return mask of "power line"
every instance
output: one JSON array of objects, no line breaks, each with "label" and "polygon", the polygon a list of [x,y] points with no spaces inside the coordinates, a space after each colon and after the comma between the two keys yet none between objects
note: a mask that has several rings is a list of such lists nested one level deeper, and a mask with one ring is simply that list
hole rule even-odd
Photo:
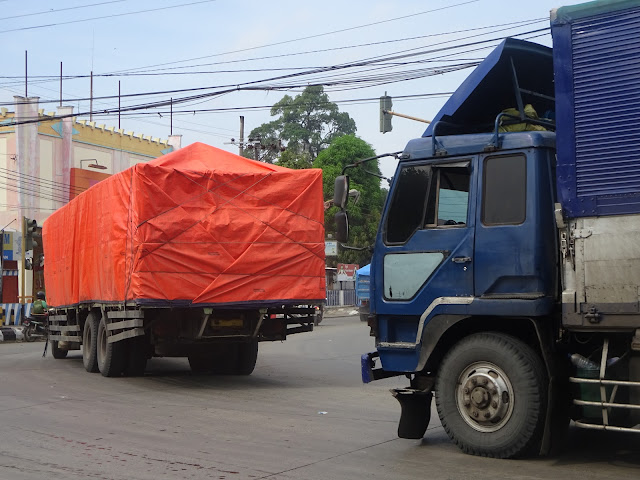
[{"label": "power line", "polygon": [[78,10],[78,9],[104,5],[108,4],[119,3],[126,1],[124,0],[111,0],[98,3],[91,4],[85,5],[79,5],[72,7],[63,8],[37,12],[6,17],[0,18],[0,20],[5,20],[47,14],[55,13],[63,11],[72,10]]},{"label": "power line", "polygon": [[[138,68],[149,68],[180,63],[214,57],[237,53],[286,44],[320,37],[354,30],[413,17],[419,16],[468,4],[476,2],[480,0],[470,0],[464,2],[403,16],[342,29],[332,31],[284,41],[268,44],[215,54],[176,61],[144,66]],[[118,73],[130,71],[133,69],[126,69],[115,72]]]},{"label": "power line", "polygon": [[[391,40],[331,48],[269,56],[210,63],[206,64],[183,66],[161,69],[120,73],[93,74],[93,77],[148,76],[177,75],[198,75],[205,74],[238,73],[264,71],[293,70],[315,68],[321,67],[298,67],[259,69],[249,69],[206,71],[171,72],[167,71],[201,66],[207,66],[270,59],[332,51],[406,41],[473,31],[505,26],[525,26],[548,21],[542,18],[473,28],[441,33],[424,35]],[[36,75],[29,78],[41,80],[32,81],[29,85],[36,85],[40,83],[47,83],[60,80],[59,75]],[[86,79],[91,75],[67,75],[62,77],[63,80]],[[0,78],[11,79],[23,79],[23,76],[0,76]],[[0,87],[5,86],[21,85],[22,81],[11,83],[0,84]]]},{"label": "power line", "polygon": [[[340,50],[365,47],[427,38],[441,36],[449,35],[505,26],[520,27],[545,22],[549,22],[547,18],[533,19],[507,23],[446,32],[383,41],[321,49],[306,51],[267,56],[216,62],[167,68],[146,70],[141,69],[133,69],[105,74],[110,76],[129,75],[140,73],[166,72],[170,70],[207,66],[263,60],[311,54],[314,53],[322,53]],[[12,78],[23,78],[21,75]]]},{"label": "power line", "polygon": [[[393,53],[369,58],[355,62],[335,65],[258,80],[239,83],[235,85],[224,85],[179,89],[121,95],[120,98],[131,98],[143,96],[165,95],[170,94],[209,90],[221,88],[226,90],[186,98],[178,101],[188,101],[228,93],[235,90],[248,90],[252,89],[267,90],[292,88],[291,84],[282,84],[252,88],[251,86],[267,82],[280,81],[293,78],[368,66],[378,64],[384,61],[400,60],[412,57],[421,56],[448,50],[458,50],[466,47],[503,40],[503,36],[474,42],[419,51],[415,48]],[[521,36],[548,30],[548,26],[540,29],[519,33],[511,36]],[[119,96],[112,95],[92,98],[95,100],[112,99]],[[432,46],[447,44],[451,41],[438,42]],[[322,80],[318,79],[315,83],[322,84]],[[88,98],[74,100],[89,100]],[[50,103],[54,100],[40,103]],[[465,38],[472,38],[476,36],[469,36]]]},{"label": "power line", "polygon": [[97,17],[59,22],[49,24],[26,27],[23,27],[0,31],[0,33],[8,33],[17,31],[30,30],[50,27],[84,22],[88,21],[99,20],[110,18],[134,15],[142,13],[147,13],[177,8],[212,2],[217,0],[200,0],[200,1],[164,7],[160,7],[132,12],[107,15]]}]

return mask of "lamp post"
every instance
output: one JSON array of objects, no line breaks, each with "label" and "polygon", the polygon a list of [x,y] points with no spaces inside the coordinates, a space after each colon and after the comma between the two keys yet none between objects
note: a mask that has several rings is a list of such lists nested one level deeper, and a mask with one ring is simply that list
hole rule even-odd
[{"label": "lamp post", "polygon": [[82,169],[82,162],[95,162],[88,165],[87,164],[87,168],[91,168],[100,170],[104,170],[108,168],[104,165],[99,164],[98,160],[96,159],[80,159],[80,165]]}]

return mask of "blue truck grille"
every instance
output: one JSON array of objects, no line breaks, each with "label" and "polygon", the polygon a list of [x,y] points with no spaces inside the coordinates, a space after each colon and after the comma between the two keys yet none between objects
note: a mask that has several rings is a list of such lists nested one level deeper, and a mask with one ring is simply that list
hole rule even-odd
[{"label": "blue truck grille", "polygon": [[[573,55],[575,123],[576,195],[580,197],[622,196],[640,193],[640,34],[640,7],[573,22],[571,29]],[[617,203],[625,201],[621,199]]]}]

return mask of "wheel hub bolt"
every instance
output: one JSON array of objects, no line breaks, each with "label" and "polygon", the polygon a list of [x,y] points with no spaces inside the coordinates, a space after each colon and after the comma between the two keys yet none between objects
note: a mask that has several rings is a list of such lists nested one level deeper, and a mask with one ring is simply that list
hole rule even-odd
[{"label": "wheel hub bolt", "polygon": [[477,418],[479,414],[478,411],[474,410],[472,413],[473,416]]},{"label": "wheel hub bolt", "polygon": [[487,383],[487,379],[483,377],[483,378],[480,379],[481,386],[482,385],[486,385]]},{"label": "wheel hub bolt", "polygon": [[493,401],[495,402],[492,402],[491,406],[494,408],[497,408],[498,406],[497,402]]},{"label": "wheel hub bolt", "polygon": [[471,382],[474,386],[477,385],[477,380],[474,378],[472,378]]},{"label": "wheel hub bolt", "polygon": [[463,390],[464,394],[469,394],[469,388],[465,387]]},{"label": "wheel hub bolt", "polygon": [[491,414],[488,412],[487,411],[484,415],[485,418],[488,419],[490,418]]}]

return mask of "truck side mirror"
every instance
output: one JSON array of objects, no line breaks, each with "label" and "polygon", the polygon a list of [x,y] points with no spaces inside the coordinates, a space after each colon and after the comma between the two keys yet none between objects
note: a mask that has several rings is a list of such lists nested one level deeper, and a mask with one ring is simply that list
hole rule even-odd
[{"label": "truck side mirror", "polygon": [[347,203],[349,190],[349,176],[341,175],[336,177],[334,187],[334,201],[333,199],[334,206],[344,209]]},{"label": "truck side mirror", "polygon": [[348,216],[346,211],[342,210],[335,214],[334,218],[336,225],[336,238],[338,242],[342,243],[346,243],[348,239],[349,230],[348,221]]}]

